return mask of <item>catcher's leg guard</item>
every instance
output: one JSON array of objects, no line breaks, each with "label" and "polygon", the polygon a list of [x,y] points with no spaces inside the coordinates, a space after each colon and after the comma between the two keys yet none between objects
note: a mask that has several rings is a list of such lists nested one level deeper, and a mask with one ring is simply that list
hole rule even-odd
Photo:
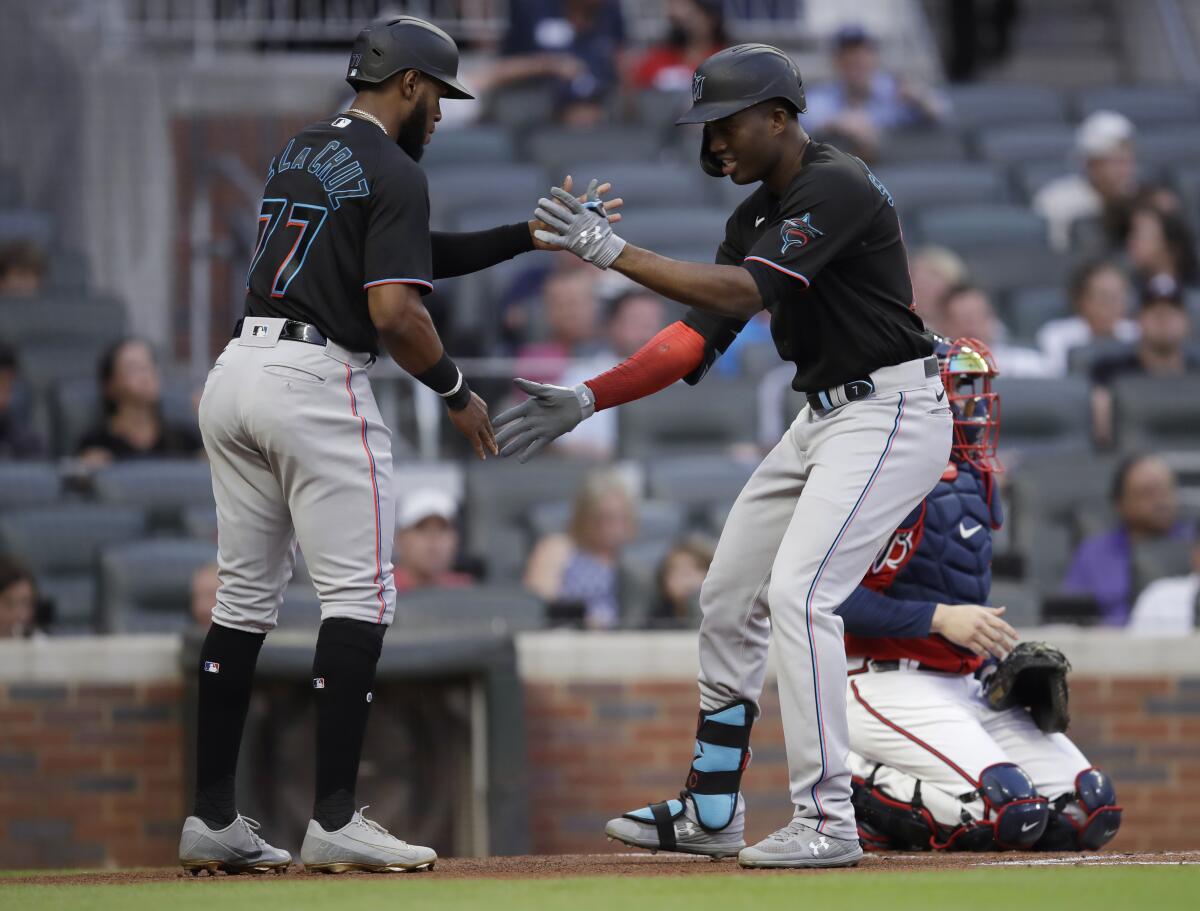
[{"label": "catcher's leg guard", "polygon": [[752,702],[742,700],[712,712],[699,712],[695,752],[686,787],[694,802],[699,824],[709,831],[720,830],[729,825],[736,812],[741,778],[752,757],[749,742],[755,711]]},{"label": "catcher's leg guard", "polygon": [[998,763],[983,770],[979,776],[980,789],[962,796],[963,804],[982,799],[985,806],[985,818],[981,820],[964,819],[964,824],[950,831],[935,847],[942,850],[963,851],[987,851],[999,849],[1029,849],[1041,838],[1047,827],[1049,808],[1046,799],[1038,795],[1031,779],[1021,768],[1011,763]]},{"label": "catcher's leg guard", "polygon": [[930,849],[938,833],[938,825],[921,800],[921,782],[916,782],[911,802],[906,803],[891,796],[875,785],[874,776],[881,766],[877,765],[866,779],[852,777],[852,801],[855,811],[860,841],[866,850],[926,851]]},{"label": "catcher's leg guard", "polygon": [[1061,796],[1050,804],[1049,822],[1043,835],[1034,846],[1037,851],[1055,851],[1097,850],[1109,842],[1119,830],[1123,809],[1116,804],[1115,790],[1110,778],[1099,769],[1091,768],[1080,773],[1075,779],[1075,790]]}]

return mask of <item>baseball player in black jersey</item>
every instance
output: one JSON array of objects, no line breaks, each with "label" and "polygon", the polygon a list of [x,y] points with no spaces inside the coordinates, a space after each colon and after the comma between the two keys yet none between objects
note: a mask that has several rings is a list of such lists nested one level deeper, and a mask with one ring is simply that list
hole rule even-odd
[{"label": "baseball player in black jersey", "polygon": [[300,855],[307,869],[392,871],[432,867],[437,855],[429,848],[406,844],[355,810],[355,784],[377,660],[394,608],[395,591],[389,554],[394,525],[390,440],[365,373],[381,346],[399,365],[444,398],[452,421],[482,457],[497,450],[485,403],[473,393],[444,349],[421,299],[436,279],[476,271],[535,247],[536,220],[468,234],[431,234],[426,179],[417,162],[439,119],[441,98],[471,98],[457,79],[458,51],[449,35],[420,19],[404,17],[362,31],[355,43],[346,79],[358,91],[350,110],[308,126],[290,139],[269,166],[248,273],[244,316],[206,379],[199,422],[211,465],[218,520],[219,592],[200,660],[195,804],[181,837],[180,860],[186,869],[236,872],[286,869],[292,858],[258,837],[258,825],[235,811],[234,775],[255,665],[264,637],[274,626],[299,542],[323,607],[311,681],[317,702],[316,801]]},{"label": "baseball player in black jersey", "polygon": [[[949,454],[952,429],[930,337],[913,309],[906,257],[892,197],[862,161],[807,136],[797,120],[805,105],[800,74],[785,53],[765,45],[740,45],[712,55],[694,73],[692,110],[679,122],[705,124],[700,163],[708,174],[761,185],[732,213],[714,265],[675,261],[624,242],[604,219],[602,205],[580,203],[558,187],[536,212],[549,227],[539,237],[694,308],[686,319],[669,327],[627,362],[573,389],[517,381],[533,397],[496,419],[502,453],[526,458],[593,412],[653,393],[680,378],[696,384],[750,318],[765,307],[780,357],[796,365],[795,388],[807,394],[808,405],[757,469],[732,508],[701,594],[700,717],[692,765],[679,798],[650,804],[609,822],[606,834],[634,846],[720,856],[737,853],[743,866],[853,866],[861,856],[851,798],[842,619],[833,612],[858,584],[888,535],[938,481]],[[741,775],[750,758],[750,731],[765,676],[768,641],[773,635],[790,775],[793,821],[760,843],[745,848]]]}]

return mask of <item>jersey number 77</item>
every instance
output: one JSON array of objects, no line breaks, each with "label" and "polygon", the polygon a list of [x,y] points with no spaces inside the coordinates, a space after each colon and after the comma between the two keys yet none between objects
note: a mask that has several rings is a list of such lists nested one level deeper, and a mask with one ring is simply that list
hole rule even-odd
[{"label": "jersey number 77", "polygon": [[279,262],[272,281],[270,295],[273,299],[283,297],[290,283],[301,271],[309,249],[319,232],[328,214],[327,207],[303,203],[292,203],[289,210],[287,198],[264,198],[262,203],[258,219],[258,235],[254,252],[247,274],[247,287],[252,273],[260,264],[276,230],[284,219],[284,212],[288,211],[284,229],[298,229],[290,246]]}]

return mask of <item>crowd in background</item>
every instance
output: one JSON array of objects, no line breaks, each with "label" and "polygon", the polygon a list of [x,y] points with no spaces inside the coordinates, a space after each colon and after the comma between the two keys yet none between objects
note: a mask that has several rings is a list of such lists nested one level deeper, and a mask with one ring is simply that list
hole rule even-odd
[{"label": "crowd in background", "polygon": [[[1070,160],[1075,173],[1048,181],[1032,198],[1031,209],[1045,220],[1050,245],[1077,263],[1065,289],[1072,313],[1044,322],[1032,340],[1016,341],[990,294],[955,251],[940,245],[909,250],[915,306],[929,327],[950,338],[977,338],[992,350],[1004,376],[1055,378],[1068,375],[1076,349],[1100,350],[1085,369],[1091,385],[1091,441],[1098,452],[1113,446],[1113,383],[1135,374],[1169,380],[1200,370],[1190,309],[1200,278],[1192,214],[1173,187],[1142,179],[1135,124],[1116,111],[1097,111],[1079,123]],[[713,0],[667,0],[665,37],[646,48],[629,45],[618,4],[601,0],[514,0],[510,32],[481,80],[491,90],[533,79],[553,82],[559,123],[584,129],[605,123],[637,89],[688,90],[695,64],[730,41],[721,3]],[[587,628],[695,626],[697,597],[720,528],[681,528],[658,559],[649,603],[634,614],[621,600],[621,562],[638,537],[639,500],[619,474],[606,469],[588,474],[561,529],[541,536],[528,552],[520,581],[529,592],[560,609],[555,615]],[[494,354],[515,358],[517,376],[573,386],[634,353],[681,311],[659,297],[565,255],[530,259],[492,302],[500,329]],[[70,453],[53,453],[36,422],[19,349],[0,340],[0,461],[67,458],[76,481],[86,488],[88,473],[119,462],[145,458],[203,459],[197,423],[165,414],[158,354],[146,340],[128,336],[107,347],[94,368],[99,410]],[[1192,574],[1156,581],[1137,595],[1133,588],[1131,545],[1140,540],[1196,541],[1194,522],[1180,502],[1178,481],[1169,463],[1149,452],[1123,458],[1111,482],[1114,527],[1078,541],[1061,588],[1094,599],[1100,623],[1151,632],[1191,630],[1200,614],[1200,541],[1191,547]],[[858,26],[838,30],[830,46],[829,79],[809,86],[805,128],[871,162],[885,156],[891,133],[951,123],[956,114],[941,92],[884,69],[874,35]],[[487,584],[489,568],[462,546],[464,502],[446,489],[401,491],[394,546],[397,592]],[[0,555],[0,637],[27,635],[54,624],[38,600],[36,575],[12,556]],[[39,296],[48,280],[46,252],[27,239],[0,243],[0,305]],[[619,451],[617,415],[603,411],[555,444],[546,458],[613,460]],[[752,320],[706,382],[755,373],[775,360],[766,314]],[[206,624],[216,595],[216,566],[205,565],[191,579],[191,615]],[[470,344],[448,329],[450,350]]]}]

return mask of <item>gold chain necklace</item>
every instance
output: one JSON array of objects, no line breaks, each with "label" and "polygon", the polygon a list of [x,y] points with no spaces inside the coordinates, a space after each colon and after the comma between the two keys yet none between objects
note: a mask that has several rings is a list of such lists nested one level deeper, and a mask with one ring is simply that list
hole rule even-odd
[{"label": "gold chain necklace", "polygon": [[355,115],[372,123],[387,135],[391,136],[382,122],[372,114],[357,108],[351,108],[346,113]]}]

